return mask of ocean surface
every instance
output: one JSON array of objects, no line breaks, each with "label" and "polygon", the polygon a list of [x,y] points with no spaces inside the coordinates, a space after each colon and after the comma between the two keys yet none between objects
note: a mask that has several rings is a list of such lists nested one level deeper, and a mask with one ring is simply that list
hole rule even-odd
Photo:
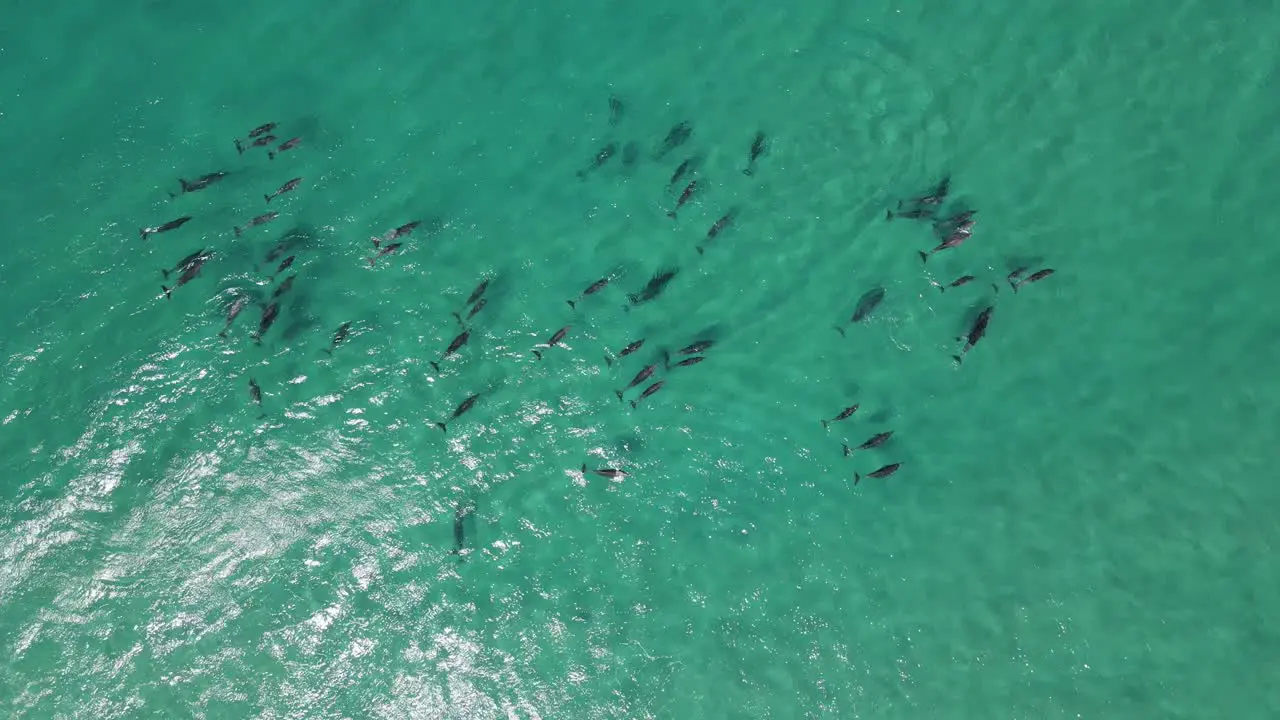
[{"label": "ocean surface", "polygon": [[[616,1],[236,3],[128,1],[10,6],[0,27],[0,364],[0,716],[7,718],[680,718],[1273,718],[1280,715],[1279,314],[1280,10],[1270,3],[1102,0],[1021,3]],[[951,232],[888,210],[975,211],[970,235],[920,261]],[[648,282],[668,269],[678,271],[649,302],[638,303]],[[963,339],[987,307],[986,333],[966,353]],[[266,122],[275,141],[236,152]],[[855,323],[854,308],[880,288],[884,299]],[[195,193],[178,183],[228,173]],[[948,180],[942,204],[916,204]],[[255,343],[267,306],[279,314]],[[223,338],[230,305],[247,301]],[[887,431],[884,444],[844,453]],[[655,373],[616,397],[648,365]],[[262,200],[296,176],[295,190]]]}]

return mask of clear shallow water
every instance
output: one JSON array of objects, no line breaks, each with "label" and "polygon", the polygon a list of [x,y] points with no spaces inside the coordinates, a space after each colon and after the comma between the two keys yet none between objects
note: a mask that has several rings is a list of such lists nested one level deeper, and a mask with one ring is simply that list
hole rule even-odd
[{"label": "clear shallow water", "polygon": [[[566,4],[553,11],[479,3],[443,9],[416,5],[245,8],[132,2],[105,14],[54,5],[0,28],[0,126],[7,171],[0,179],[3,383],[0,387],[0,705],[13,717],[1187,717],[1271,717],[1277,708],[1276,531],[1274,242],[1276,11],[1247,3],[1167,7],[1095,2],[1062,7],[990,5],[976,12],[889,5]],[[885,207],[950,173],[957,202],[980,210],[973,240],[919,265],[929,228],[882,218]],[[245,311],[226,342],[217,337],[230,291],[272,292],[262,257],[294,228],[308,233],[280,319],[260,348],[249,338],[258,310]],[[641,366],[701,336],[720,341],[700,366],[671,370],[665,388],[633,411],[613,396]],[[483,274],[494,278],[467,347],[438,374],[430,366],[458,330],[452,317]],[[236,154],[231,140],[268,119],[305,144],[276,160]],[[706,192],[673,223],[666,184],[678,160],[698,152]],[[414,218],[445,226],[409,237],[402,254],[370,269],[368,237]],[[199,278],[163,300],[159,269],[204,246],[217,252]],[[995,300],[990,333],[957,370],[948,359],[974,310]],[[259,197],[298,175],[304,186],[271,204],[283,217],[236,240],[230,229],[264,210]],[[989,288],[1018,263],[1057,268],[1054,277],[1014,294]],[[873,286],[886,287],[885,304],[843,339],[832,330]],[[681,268],[662,298],[627,313],[621,306],[661,267]],[[574,177],[607,142],[642,147],[631,169],[616,158],[584,182]],[[692,122],[692,140],[659,163],[650,156],[673,123]],[[175,178],[229,170],[212,189],[170,201]],[[454,507],[471,502],[466,561],[452,555]],[[771,149],[751,178],[740,173],[755,131],[767,132]],[[840,444],[895,430],[886,447],[845,460]],[[140,242],[136,229],[189,213],[187,227]],[[698,255],[707,227],[731,207],[737,224]],[[471,392],[484,398],[445,434],[434,428]],[[568,323],[566,346],[534,361],[529,350]],[[571,310],[564,302],[607,272],[614,284]],[[611,369],[602,356],[641,336],[646,349]],[[582,462],[630,470],[621,483],[577,472]],[[905,465],[888,481],[850,479],[891,461]],[[968,273],[982,280],[941,295],[930,285]],[[321,351],[346,321],[354,333],[331,359]],[[859,414],[825,431],[820,422],[854,401]],[[610,93],[627,103],[617,127],[608,124]],[[263,387],[262,411],[248,401],[249,376]]]}]

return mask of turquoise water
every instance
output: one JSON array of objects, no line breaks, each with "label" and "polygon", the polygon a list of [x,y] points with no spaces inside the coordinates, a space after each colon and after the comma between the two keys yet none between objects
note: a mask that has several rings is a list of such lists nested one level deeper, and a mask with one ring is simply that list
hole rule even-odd
[{"label": "turquoise water", "polygon": [[[0,415],[0,710],[15,718],[1270,718],[1280,711],[1280,584],[1269,554],[1277,548],[1277,360],[1275,205],[1280,12],[1261,3],[1080,2],[943,7],[935,3],[653,3],[356,3],[255,5],[129,2],[96,13],[70,2],[14,11],[0,28],[1,302],[5,318]],[[954,209],[978,209],[973,238],[920,264],[916,252],[937,243],[927,224],[883,218],[898,199],[924,193],[950,174]],[[262,310],[254,304],[219,338],[233,294],[268,297],[280,280],[263,258],[289,235],[297,278],[261,347],[251,340]],[[657,371],[667,384],[633,409],[613,395],[663,351],[715,338],[701,365]],[[433,370],[480,278],[492,278],[467,346]],[[275,160],[232,143],[266,121],[303,144]],[[700,194],[672,221],[671,173],[685,157],[700,156]],[[161,271],[202,247],[215,252],[198,277],[163,298]],[[370,236],[421,219],[400,252],[369,266]],[[956,338],[988,303],[995,306],[987,336],[955,366]],[[681,270],[659,298],[625,312],[627,298],[666,266]],[[886,300],[843,338],[833,330],[875,286]],[[1023,264],[1057,273],[1011,294],[1003,277]],[[230,175],[206,190],[170,200],[178,182],[222,169]],[[693,136],[661,161],[652,156],[671,126],[687,120]],[[891,429],[890,442],[845,458],[840,447]],[[282,216],[237,238],[230,230],[270,207]],[[187,226],[140,241],[137,229],[190,215]],[[769,139],[753,176],[742,173],[756,131]],[[434,426],[477,391],[482,399],[443,433]],[[699,254],[708,227],[731,209],[736,221]],[[618,154],[582,181],[575,176],[610,142]],[[564,302],[607,274],[613,282],[572,309]],[[530,352],[563,325],[572,330],[538,362]],[[647,345],[611,367],[602,358],[641,337]],[[267,206],[260,197],[299,175],[303,185]],[[322,352],[345,321],[352,333],[331,357]],[[581,473],[582,464],[627,470],[621,479]],[[454,516],[461,505],[465,551],[455,555]],[[854,402],[860,411],[826,430],[821,423]],[[941,294],[935,287],[967,273],[979,280]],[[895,461],[903,467],[886,480],[864,475]],[[609,96],[626,106],[611,125]]]}]

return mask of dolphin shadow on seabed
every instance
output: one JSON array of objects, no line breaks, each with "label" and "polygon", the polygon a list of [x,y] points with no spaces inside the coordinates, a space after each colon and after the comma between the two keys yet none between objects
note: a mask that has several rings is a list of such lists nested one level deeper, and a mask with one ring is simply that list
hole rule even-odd
[{"label": "dolphin shadow on seabed", "polygon": [[612,442],[614,455],[622,457],[633,456],[634,454],[643,452],[646,448],[646,444],[643,436],[636,432],[632,432],[619,435],[614,438]]},{"label": "dolphin shadow on seabed", "polygon": [[866,417],[866,421],[872,424],[881,425],[889,422],[894,416],[894,412],[892,408],[886,407],[878,410]]}]

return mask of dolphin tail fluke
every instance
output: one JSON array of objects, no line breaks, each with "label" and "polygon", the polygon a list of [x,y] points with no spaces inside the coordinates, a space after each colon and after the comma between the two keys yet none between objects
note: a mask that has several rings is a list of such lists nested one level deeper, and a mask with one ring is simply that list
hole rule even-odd
[{"label": "dolphin tail fluke", "polygon": [[927,263],[928,253],[921,251],[917,251],[922,261],[922,264]]},{"label": "dolphin tail fluke", "polygon": [[829,421],[825,419],[821,421],[823,428],[825,429],[829,427]]},{"label": "dolphin tail fluke", "polygon": [[143,241],[147,240],[148,234],[146,228],[140,228],[139,232],[140,236]]},{"label": "dolphin tail fluke", "polygon": [[704,248],[701,246],[697,246],[696,249],[699,254],[702,255],[704,254]]},{"label": "dolphin tail fluke", "polygon": [[860,474],[855,472],[855,479],[854,484],[856,485],[859,483],[860,479]]},{"label": "dolphin tail fluke", "polygon": [[576,301],[570,300],[566,300],[567,304],[572,308],[576,309]]},{"label": "dolphin tail fluke", "polygon": [[376,257],[371,257],[367,259],[371,267],[375,266],[376,262]]},{"label": "dolphin tail fluke", "polygon": [[1012,290],[1015,294],[1018,292],[1018,283],[1014,281],[1010,281],[1009,283]]},{"label": "dolphin tail fluke", "polygon": [[244,150],[242,145],[239,139],[234,141],[236,147],[239,154],[243,154]]},{"label": "dolphin tail fluke", "polygon": [[277,154],[273,151],[268,151],[268,156],[270,160],[274,160],[275,155]]},{"label": "dolphin tail fluke", "polygon": [[747,176],[752,176],[753,174],[753,168],[749,167],[742,170],[743,174]]},{"label": "dolphin tail fluke", "polygon": [[677,219],[677,213],[674,211],[667,211],[667,216],[672,219]]},{"label": "dolphin tail fluke", "polygon": [[587,467],[585,463],[583,463],[581,467],[581,472],[585,475],[587,471]]},{"label": "dolphin tail fluke", "polygon": [[268,204],[272,198],[272,196],[264,194],[264,199],[265,199]]},{"label": "dolphin tail fluke", "polygon": [[536,350],[532,351],[534,356],[539,360],[543,359],[542,358],[542,354],[539,350]]},{"label": "dolphin tail fluke", "polygon": [[456,318],[460,325],[464,324],[463,318],[461,316],[459,312],[452,312],[453,316]]},{"label": "dolphin tail fluke", "polygon": [[238,227],[234,227],[234,232],[237,237],[241,236],[242,232],[242,228],[237,226]]},{"label": "dolphin tail fluke", "polygon": [[606,362],[606,365],[611,367],[613,361],[607,354],[604,358]]},{"label": "dolphin tail fluke", "polygon": [[952,358],[957,365],[961,364],[962,362],[962,355],[953,355]]},{"label": "dolphin tail fluke", "polygon": [[446,423],[435,423],[435,426],[439,428],[443,432],[447,432],[447,427]]},{"label": "dolphin tail fluke", "polygon": [[225,330],[221,331],[218,335],[219,337],[224,339],[227,337],[227,333],[228,331],[224,329]]},{"label": "dolphin tail fluke", "polygon": [[939,284],[937,285],[940,291],[940,293],[945,293],[946,286]]},{"label": "dolphin tail fluke", "polygon": [[162,285],[162,289],[164,293],[166,299],[171,299],[171,289],[167,287]]},{"label": "dolphin tail fluke", "polygon": [[894,218],[892,210],[886,210],[886,215],[885,217],[886,221],[890,221]]},{"label": "dolphin tail fluke", "polygon": [[664,369],[669,370],[670,368],[670,355],[669,351],[665,350],[663,352]]},{"label": "dolphin tail fluke", "polygon": [[847,444],[843,444],[843,454],[846,458],[854,452]]},{"label": "dolphin tail fluke", "polygon": [[639,401],[631,401],[631,406],[633,410],[637,408],[638,402]]},{"label": "dolphin tail fluke", "polygon": [[623,391],[615,391],[615,393],[621,403],[622,399],[623,401]]},{"label": "dolphin tail fluke", "polygon": [[332,356],[333,352],[333,348],[326,348],[322,350],[322,351],[327,354],[327,355]]},{"label": "dolphin tail fluke", "polygon": [[371,237],[370,240],[371,238],[372,243],[375,248],[379,248],[381,240],[379,238],[375,237]]},{"label": "dolphin tail fluke", "polygon": [[184,179],[178,178],[181,187],[183,192],[190,192],[191,190],[190,184]]},{"label": "dolphin tail fluke", "polygon": [[432,360],[429,364],[431,365],[436,372],[440,372],[440,368],[437,362],[433,361]]},{"label": "dolphin tail fluke", "polygon": [[835,330],[843,337],[845,337],[845,331],[843,327],[837,326],[836,325]]}]

